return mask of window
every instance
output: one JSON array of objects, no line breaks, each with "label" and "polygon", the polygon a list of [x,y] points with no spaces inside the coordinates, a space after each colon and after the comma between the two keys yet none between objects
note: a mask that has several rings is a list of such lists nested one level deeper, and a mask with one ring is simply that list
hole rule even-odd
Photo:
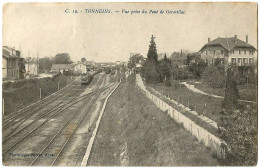
[{"label": "window", "polygon": [[213,54],[215,55],[215,50],[213,50]]},{"label": "window", "polygon": [[247,62],[247,58],[243,58],[243,63],[246,64]]},{"label": "window", "polygon": [[238,58],[238,63],[241,63],[242,62],[242,58]]},{"label": "window", "polygon": [[15,67],[16,60],[12,60],[12,67]]},{"label": "window", "polygon": [[244,50],[244,54],[246,55],[246,50]]},{"label": "window", "polygon": [[207,49],[206,51],[206,56],[207,54]]},{"label": "window", "polygon": [[15,70],[12,70],[12,77],[15,77]]},{"label": "window", "polygon": [[241,54],[241,50],[239,48],[239,54]]},{"label": "window", "polygon": [[252,64],[253,62],[253,58],[249,58],[249,63]]},{"label": "window", "polygon": [[231,63],[234,64],[236,63],[236,58],[231,58]]}]

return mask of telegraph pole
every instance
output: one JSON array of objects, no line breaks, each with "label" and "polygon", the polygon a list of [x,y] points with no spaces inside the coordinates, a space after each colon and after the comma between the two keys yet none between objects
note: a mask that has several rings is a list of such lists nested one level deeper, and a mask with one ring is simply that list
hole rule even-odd
[{"label": "telegraph pole", "polygon": [[30,51],[28,51],[28,71],[27,72],[29,76],[29,71],[30,73],[29,68],[30,55]]},{"label": "telegraph pole", "polygon": [[37,54],[37,76],[39,73],[39,64],[38,51]]}]

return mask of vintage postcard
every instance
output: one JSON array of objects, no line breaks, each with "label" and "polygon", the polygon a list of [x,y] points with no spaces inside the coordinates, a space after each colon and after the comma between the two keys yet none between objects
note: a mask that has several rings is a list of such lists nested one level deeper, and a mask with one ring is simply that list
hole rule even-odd
[{"label": "vintage postcard", "polygon": [[258,94],[258,40],[257,13],[258,7],[256,2],[182,3],[173,2],[157,3],[89,2],[87,3],[5,3],[2,7],[2,92],[2,164],[6,166],[256,166],[258,155],[258,126]]}]

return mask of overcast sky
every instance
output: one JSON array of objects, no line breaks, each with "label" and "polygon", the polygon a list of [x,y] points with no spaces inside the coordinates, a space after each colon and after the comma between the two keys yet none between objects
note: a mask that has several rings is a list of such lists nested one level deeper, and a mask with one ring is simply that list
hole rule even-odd
[{"label": "overcast sky", "polygon": [[[77,61],[84,57],[88,60],[93,60],[97,62],[117,61],[127,61],[130,53],[140,53],[146,57],[150,39],[152,34],[156,37],[155,41],[157,46],[157,53],[178,51],[185,49],[192,51],[197,51],[207,42],[208,36],[212,40],[218,37],[231,37],[237,34],[238,38],[245,41],[245,36],[249,35],[249,43],[257,47],[257,3],[75,3],[65,4],[59,3],[35,4],[8,4],[3,7],[3,44],[18,49],[21,47],[23,57],[27,57],[29,51],[31,57],[36,57],[37,51],[40,57],[49,56],[54,56],[58,53],[66,52],[70,54],[73,61]],[[122,9],[131,10],[162,10],[170,10],[172,11],[181,10],[185,11],[185,14],[121,14]],[[94,14],[84,13],[86,9],[110,9],[112,13]],[[83,11],[82,13],[74,14],[65,12],[65,9]],[[121,11],[118,13],[114,11]]]}]

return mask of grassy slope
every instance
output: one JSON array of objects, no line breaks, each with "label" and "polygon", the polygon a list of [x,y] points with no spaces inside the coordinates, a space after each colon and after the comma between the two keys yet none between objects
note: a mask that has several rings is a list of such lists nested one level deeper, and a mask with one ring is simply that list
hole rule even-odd
[{"label": "grassy slope", "polygon": [[137,90],[134,87],[134,83],[127,82],[128,84],[124,83],[123,82],[110,98],[99,129],[92,151],[90,159],[90,165],[115,166],[125,165],[132,166],[174,166],[203,165],[207,166],[214,165],[218,165],[217,160],[212,158],[210,150],[200,143],[180,125],[176,123],[160,110],[148,99]]},{"label": "grassy slope", "polygon": [[218,123],[222,114],[220,113],[221,109],[221,103],[222,99],[210,97],[212,98],[209,98],[208,96],[196,93],[189,91],[189,89],[184,86],[176,88],[172,85],[171,87],[165,87],[164,84],[159,84],[155,85],[148,85],[154,88],[161,93],[168,95],[168,93],[170,98],[175,100],[175,101],[179,102],[188,107],[188,103],[190,105],[195,105],[196,107],[196,111],[203,114],[209,118],[210,118]]},{"label": "grassy slope", "polygon": [[5,115],[7,115],[11,113],[14,113],[20,109],[30,104],[39,100],[39,94],[40,87],[42,90],[42,98],[43,98],[49,95],[58,90],[58,84],[57,86],[58,80],[60,84],[60,88],[62,88],[67,85],[67,77],[63,76],[59,76],[61,77],[51,78],[33,79],[18,81],[14,83],[9,83],[3,84],[3,95],[5,102]]}]

